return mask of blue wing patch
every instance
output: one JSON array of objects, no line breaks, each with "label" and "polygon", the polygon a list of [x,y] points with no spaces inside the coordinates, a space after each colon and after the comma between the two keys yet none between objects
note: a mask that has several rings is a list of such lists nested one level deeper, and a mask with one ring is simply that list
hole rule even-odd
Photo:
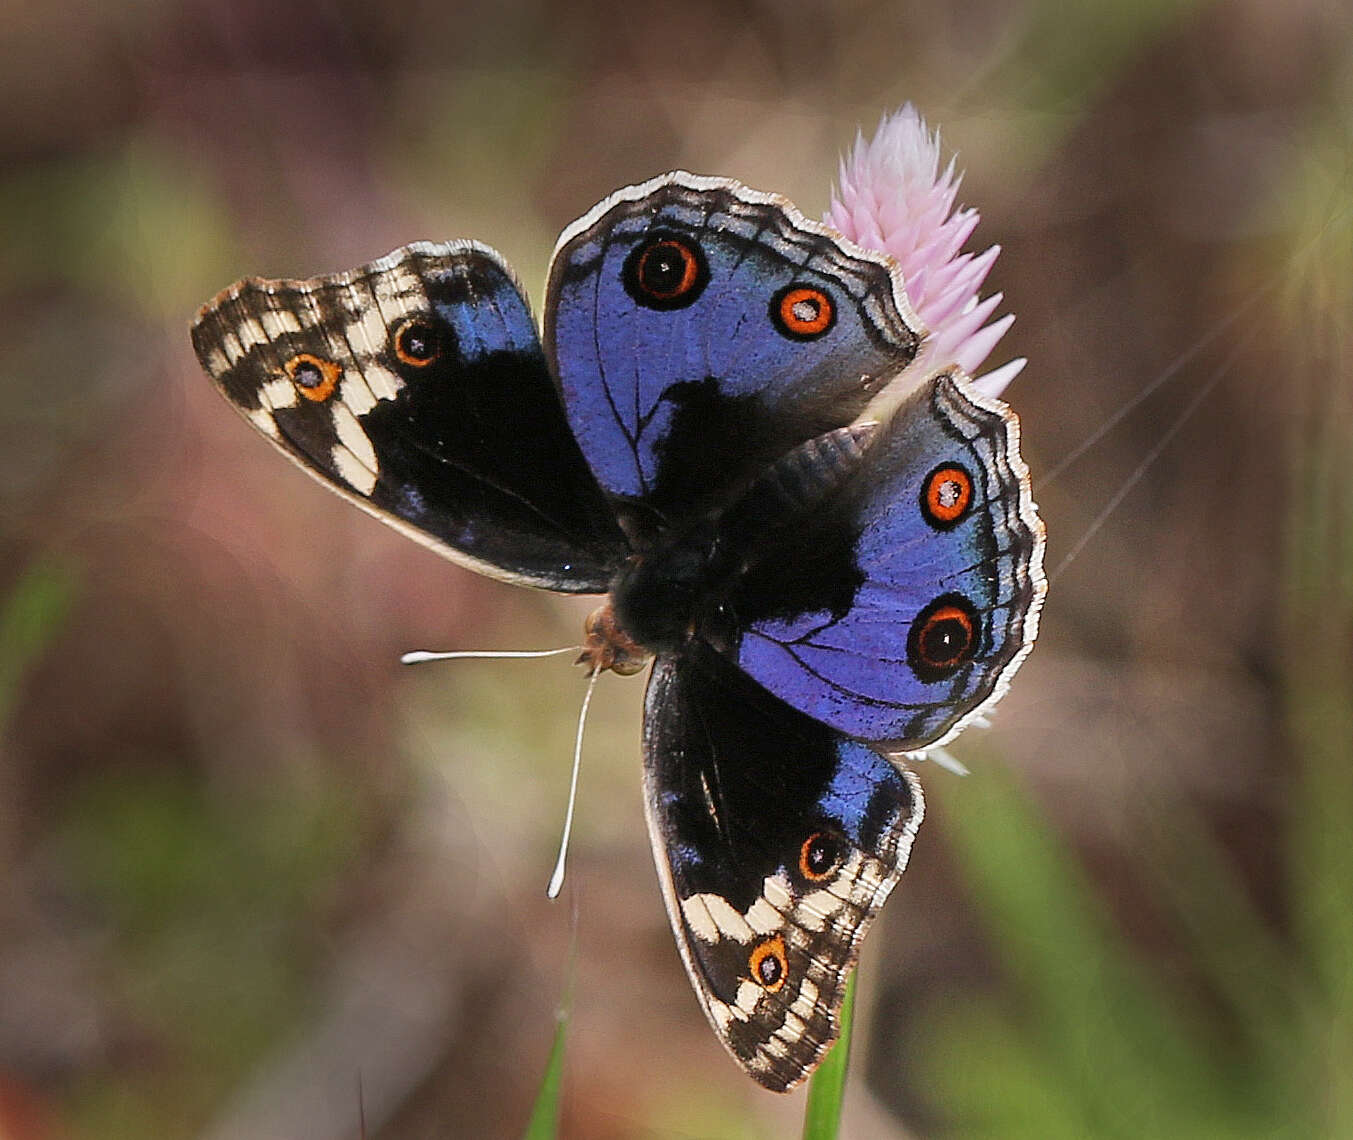
[{"label": "blue wing patch", "polygon": [[570,592],[603,592],[629,549],[611,511],[572,438],[524,296],[497,254],[472,242],[445,245],[417,243],[348,273],[300,281],[241,280],[202,309],[193,327],[194,345],[203,366],[232,404],[289,456],[340,493],[447,556],[498,578]]},{"label": "blue wing patch", "polygon": [[563,232],[552,263],[545,320],[545,347],[556,370],[571,427],[605,492],[656,512],[666,521],[696,517],[794,445],[852,420],[884,381],[914,356],[920,336],[890,259],[854,247],[778,198],[747,190],[734,182],[677,173],[619,192]]},{"label": "blue wing patch", "polygon": [[1017,423],[1002,403],[981,396],[956,375],[940,374],[922,384],[878,431],[845,489],[791,531],[792,542],[767,550],[738,583],[730,604],[738,630],[728,649],[738,666],[788,703],[846,734],[895,751],[915,751],[947,740],[1000,696],[1034,640],[1045,584],[1042,571],[1043,529],[1031,500],[1026,469],[1017,452]]},{"label": "blue wing patch", "polygon": [[839,1032],[839,1012],[847,978],[867,929],[902,873],[924,808],[915,776],[776,699],[707,647],[695,643],[681,654],[659,659],[649,686],[645,727],[645,796],[650,836],[669,914],[688,973],[713,1028],[727,1049],[764,1087],[783,1092],[806,1076]]}]

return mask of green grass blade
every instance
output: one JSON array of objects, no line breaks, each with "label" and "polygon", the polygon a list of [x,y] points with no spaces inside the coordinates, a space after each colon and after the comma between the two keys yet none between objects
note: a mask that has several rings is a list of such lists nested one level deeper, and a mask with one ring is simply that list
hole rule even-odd
[{"label": "green grass blade", "polygon": [[559,1011],[554,1039],[541,1084],[524,1136],[525,1140],[553,1140],[557,1136],[562,1102],[562,1075],[569,1010],[567,1000]]},{"label": "green grass blade", "polygon": [[552,1045],[540,1086],[524,1136],[524,1140],[553,1140],[558,1135],[562,1109],[563,1069],[568,1024],[571,1014],[574,980],[577,961],[577,912],[575,899],[571,922],[571,930],[563,992],[556,1013],[556,1027]]},{"label": "green grass blade", "polygon": [[1224,1053],[1200,1041],[1194,1007],[1159,974],[1144,965],[1118,933],[1084,866],[1060,840],[1016,778],[993,759],[982,767],[982,777],[944,804],[949,836],[970,887],[986,914],[1001,961],[1026,1008],[1038,1012],[1017,1034],[1018,1021],[994,1006],[966,1019],[967,1042],[949,1034],[952,1052],[932,1051],[927,1079],[958,1120],[984,1122],[969,1134],[1052,1137],[1193,1136],[1184,1123],[1211,1120],[1213,1137],[1230,1134],[1219,1125],[1246,1094],[1228,1081]]},{"label": "green grass blade", "polygon": [[853,972],[848,982],[841,1012],[841,1033],[811,1079],[804,1120],[803,1140],[835,1140],[838,1134],[848,1070],[854,1011],[856,976]]}]

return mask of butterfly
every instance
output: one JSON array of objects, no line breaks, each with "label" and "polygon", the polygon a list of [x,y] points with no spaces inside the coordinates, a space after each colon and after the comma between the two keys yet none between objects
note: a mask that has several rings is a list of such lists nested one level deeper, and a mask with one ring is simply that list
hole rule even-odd
[{"label": "butterfly", "polygon": [[952,367],[903,383],[925,337],[894,262],[805,217],[787,201],[728,180],[675,172],[615,192],[562,232],[550,266],[541,333],[515,275],[494,251],[476,242],[414,243],[353,271],[305,280],[242,279],[202,308],[191,330],[197,357],[226,398],[283,453],[345,498],[453,561],[498,579],[565,593],[606,595],[586,624],[583,664],[633,674],[652,661],[643,732],[643,799],[663,897],[686,971],[716,1035],[741,1066],[768,1090],[787,1091],[809,1074],[836,1037],[845,984],[865,934],[902,872],[923,813],[922,789],[903,758],[948,741],[997,701],[1033,644],[1043,592],[1043,525],[1036,514],[1014,414]]}]

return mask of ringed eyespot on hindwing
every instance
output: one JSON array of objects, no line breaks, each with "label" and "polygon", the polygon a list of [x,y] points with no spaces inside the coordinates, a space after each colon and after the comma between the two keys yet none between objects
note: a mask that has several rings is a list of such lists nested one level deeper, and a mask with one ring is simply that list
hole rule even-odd
[{"label": "ringed eyespot on hindwing", "polygon": [[976,655],[980,637],[980,629],[977,611],[971,601],[959,594],[953,593],[939,596],[921,610],[913,621],[908,636],[906,650],[908,664],[920,680],[931,683],[945,680]]},{"label": "ringed eyespot on hindwing", "polygon": [[812,882],[828,881],[836,872],[845,858],[845,845],[839,838],[827,832],[818,831],[812,834],[804,841],[800,849],[798,871],[806,879]]},{"label": "ringed eyespot on hindwing", "polygon": [[923,481],[920,494],[920,505],[923,516],[928,524],[939,530],[947,530],[957,525],[968,514],[974,499],[974,484],[972,476],[961,464],[949,462],[933,468]]},{"label": "ringed eyespot on hindwing", "polygon": [[755,945],[749,956],[749,966],[752,979],[767,991],[773,993],[779,990],[784,983],[788,972],[788,965],[783,936],[776,935],[765,939]]}]

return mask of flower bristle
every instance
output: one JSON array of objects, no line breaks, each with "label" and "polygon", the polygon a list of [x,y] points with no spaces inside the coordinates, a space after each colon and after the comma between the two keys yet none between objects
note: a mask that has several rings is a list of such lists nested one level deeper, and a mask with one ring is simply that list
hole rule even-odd
[{"label": "flower bristle", "polygon": [[941,170],[939,131],[931,132],[914,106],[908,103],[895,113],[884,116],[871,139],[858,132],[852,151],[840,161],[838,180],[825,221],[859,245],[891,255],[900,266],[909,302],[928,332],[916,365],[930,370],[956,364],[975,379],[976,387],[996,397],[1023,367],[1023,359],[1011,361],[979,377],[977,372],[1015,318],[1010,314],[991,320],[1003,297],[999,292],[979,300],[980,290],[1001,248],[994,244],[979,254],[960,252],[981,219],[975,207],[954,207],[962,178],[952,158]]}]

